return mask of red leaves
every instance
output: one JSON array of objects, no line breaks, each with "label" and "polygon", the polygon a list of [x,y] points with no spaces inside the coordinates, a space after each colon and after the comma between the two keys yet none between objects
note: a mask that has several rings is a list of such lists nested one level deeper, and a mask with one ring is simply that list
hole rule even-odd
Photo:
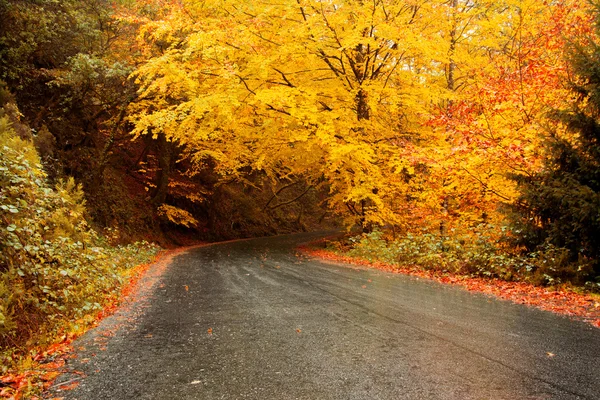
[{"label": "red leaves", "polygon": [[55,380],[60,374],[60,372],[58,371],[48,371],[40,377],[43,381],[47,382],[51,382]]},{"label": "red leaves", "polygon": [[14,394],[16,399],[22,389],[29,384],[29,378],[32,374],[32,372],[27,372],[22,374],[16,375],[11,375],[3,376],[0,381],[3,385],[7,386],[0,391],[0,394],[3,395],[10,394],[11,390]]},{"label": "red leaves", "polygon": [[[69,345],[73,337],[67,337],[63,342],[52,345],[46,351],[38,353],[33,359],[34,364],[32,369],[26,371],[13,373],[0,377],[0,386],[4,386],[0,391],[0,398],[5,398],[13,400],[17,400],[27,398],[29,392],[34,385],[41,389],[47,389],[51,387],[55,379],[61,374],[61,370],[65,365],[71,349]],[[41,364],[39,362],[53,356],[53,361]]]}]

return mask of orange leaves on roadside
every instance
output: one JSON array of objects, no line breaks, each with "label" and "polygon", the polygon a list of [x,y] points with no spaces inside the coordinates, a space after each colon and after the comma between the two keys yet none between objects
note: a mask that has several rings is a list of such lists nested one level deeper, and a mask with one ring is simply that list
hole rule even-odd
[{"label": "orange leaves on roadside", "polygon": [[49,371],[47,372],[41,376],[41,379],[46,382],[48,382],[52,381],[57,378],[60,374],[60,372],[58,371]]},{"label": "orange leaves on roadside", "polygon": [[2,384],[7,386],[0,391],[0,395],[14,395],[16,399],[20,392],[25,387],[29,384],[29,379],[33,373],[31,372],[27,372],[22,374],[16,375],[8,375],[1,378],[0,381]]},{"label": "orange leaves on roadside", "polygon": [[534,307],[559,314],[581,318],[595,327],[600,328],[600,308],[596,297],[591,295],[578,293],[564,289],[552,289],[521,282],[511,282],[495,279],[473,278],[440,271],[421,269],[415,266],[400,266],[387,264],[380,262],[371,262],[364,259],[341,255],[322,249],[317,249],[306,246],[301,246],[297,249],[313,257],[335,262],[340,262],[379,269],[384,271],[403,274],[436,281],[445,284],[461,286],[467,290],[486,294],[498,298]]},{"label": "orange leaves on roadside", "polygon": [[38,362],[43,360],[51,356],[55,355],[59,355],[72,351],[70,345],[75,338],[75,335],[65,335],[60,343],[55,343],[51,345],[46,349],[42,351],[37,352],[33,358],[34,361]]},{"label": "orange leaves on roadside", "polygon": [[[10,374],[0,377],[0,383],[4,386],[0,391],[0,398],[5,398],[15,400],[24,399],[25,394],[34,383],[38,383],[40,388],[47,389],[52,386],[53,382],[61,373],[61,369],[65,364],[65,355],[60,355],[55,361],[39,365],[37,369],[27,371],[20,373]],[[52,354],[57,354],[57,350]],[[60,350],[63,351],[62,347]]]},{"label": "orange leaves on roadside", "polygon": [[80,382],[79,381],[75,381],[73,382],[67,383],[63,385],[60,385],[59,388],[62,391],[67,391],[72,390],[79,386]]}]

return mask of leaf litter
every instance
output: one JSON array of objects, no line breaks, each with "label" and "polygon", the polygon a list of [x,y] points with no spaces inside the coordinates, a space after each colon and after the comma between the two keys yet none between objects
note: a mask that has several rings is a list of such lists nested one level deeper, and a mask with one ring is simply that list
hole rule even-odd
[{"label": "leaf litter", "polygon": [[334,262],[341,262],[353,265],[373,268],[388,272],[402,274],[430,280],[445,284],[453,285],[462,287],[466,290],[485,294],[489,296],[533,307],[558,314],[576,318],[584,321],[600,329],[600,298],[596,295],[579,293],[565,288],[552,288],[536,286],[530,283],[505,281],[498,279],[490,279],[471,277],[433,270],[427,270],[414,266],[402,266],[392,265],[381,262],[372,262],[364,259],[342,255],[325,249],[312,247],[310,243],[297,247],[300,251],[308,256]]}]

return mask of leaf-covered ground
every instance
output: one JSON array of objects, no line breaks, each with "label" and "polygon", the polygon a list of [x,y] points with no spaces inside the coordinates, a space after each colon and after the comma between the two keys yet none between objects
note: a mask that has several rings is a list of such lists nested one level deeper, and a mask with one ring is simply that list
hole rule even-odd
[{"label": "leaf-covered ground", "polygon": [[376,268],[385,271],[404,274],[448,284],[460,286],[467,290],[486,294],[498,298],[520,304],[524,304],[548,311],[581,319],[600,329],[600,295],[579,293],[567,288],[555,288],[543,287],[521,282],[511,282],[495,279],[474,278],[435,270],[427,270],[413,266],[399,266],[378,262],[373,262],[360,258],[348,256],[324,249],[315,247],[309,244],[298,248],[304,253],[314,257],[329,261],[346,263],[354,265]]}]

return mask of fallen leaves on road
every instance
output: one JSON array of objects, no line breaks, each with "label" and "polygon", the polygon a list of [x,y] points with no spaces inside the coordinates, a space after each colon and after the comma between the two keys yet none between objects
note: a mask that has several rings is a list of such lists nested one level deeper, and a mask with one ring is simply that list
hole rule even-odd
[{"label": "fallen leaves on road", "polygon": [[298,248],[302,252],[313,257],[336,262],[341,262],[361,266],[370,267],[385,271],[403,274],[436,281],[441,283],[461,286],[469,291],[482,293],[519,304],[523,304],[559,314],[580,318],[594,326],[600,329],[600,310],[598,297],[590,294],[583,294],[565,289],[554,289],[521,282],[510,282],[496,279],[473,278],[440,271],[426,270],[413,266],[396,266],[378,262],[372,262],[363,259],[341,255],[321,248],[315,248],[305,245]]},{"label": "fallen leaves on road", "polygon": [[53,380],[57,378],[60,373],[59,371],[49,371],[41,376],[41,379],[44,381],[55,381]]},{"label": "fallen leaves on road", "polygon": [[69,391],[75,389],[81,383],[78,381],[74,381],[76,382],[73,382],[61,385],[58,388],[62,391]]}]

